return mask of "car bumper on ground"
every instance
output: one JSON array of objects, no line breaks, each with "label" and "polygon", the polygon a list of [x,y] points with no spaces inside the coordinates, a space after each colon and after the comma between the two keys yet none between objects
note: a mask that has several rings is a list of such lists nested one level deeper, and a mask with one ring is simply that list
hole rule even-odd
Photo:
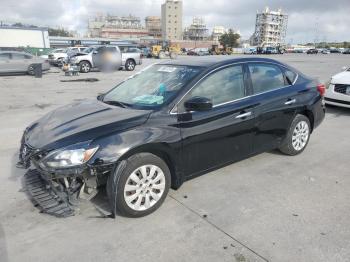
[{"label": "car bumper on ground", "polygon": [[328,104],[343,107],[350,108],[350,85],[338,84],[330,84],[329,87],[326,92],[325,96],[325,100],[326,104]]}]

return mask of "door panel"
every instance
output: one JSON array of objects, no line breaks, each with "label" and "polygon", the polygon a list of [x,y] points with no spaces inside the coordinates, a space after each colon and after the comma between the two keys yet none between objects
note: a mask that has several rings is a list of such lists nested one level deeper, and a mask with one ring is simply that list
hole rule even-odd
[{"label": "door panel", "polygon": [[239,116],[252,111],[254,106],[252,104],[250,98],[246,100],[212,109],[210,112],[203,112],[187,113],[191,115],[192,119],[188,121],[184,121],[180,124],[183,143],[183,159],[185,174],[190,175],[194,175],[199,172],[227,163],[240,160],[252,153],[252,136],[254,121],[254,114],[241,118]]},{"label": "door panel", "polygon": [[285,137],[288,131],[291,122],[296,112],[296,108],[300,105],[298,89],[294,86],[287,83],[282,70],[278,65],[259,63],[249,63],[248,65],[252,88],[253,93],[253,97],[259,105],[255,109],[254,113],[256,117],[255,120],[255,132],[253,142],[254,152],[257,153],[267,151],[278,147]]},{"label": "door panel", "polygon": [[1,53],[0,56],[0,72],[4,73],[5,72],[9,72],[10,70],[10,57],[9,53]]},{"label": "door panel", "polygon": [[252,152],[252,135],[254,123],[254,116],[253,112],[254,105],[249,97],[246,97],[245,78],[243,67],[240,65],[235,65],[218,70],[210,74],[191,90],[185,98],[183,102],[192,97],[198,96],[205,97],[212,100],[214,106],[211,110],[198,112],[183,112],[186,110],[180,104],[179,111],[184,113],[179,115],[179,119],[183,144],[183,155],[182,153],[185,174],[189,176],[193,176],[203,171],[211,169],[230,162],[244,158]]}]

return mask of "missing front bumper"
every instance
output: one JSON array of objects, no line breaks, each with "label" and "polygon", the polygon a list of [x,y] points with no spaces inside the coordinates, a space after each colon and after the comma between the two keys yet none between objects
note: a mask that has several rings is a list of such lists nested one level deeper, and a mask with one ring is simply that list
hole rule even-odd
[{"label": "missing front bumper", "polygon": [[69,203],[66,199],[55,192],[52,185],[43,179],[40,174],[37,170],[28,170],[24,176],[24,180],[25,188],[31,199],[34,205],[39,208],[42,212],[59,217],[66,217],[73,216],[75,213],[74,206]]}]

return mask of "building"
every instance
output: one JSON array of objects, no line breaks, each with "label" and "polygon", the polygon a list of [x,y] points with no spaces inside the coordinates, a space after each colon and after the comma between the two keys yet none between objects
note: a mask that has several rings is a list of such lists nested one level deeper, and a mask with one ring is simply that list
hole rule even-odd
[{"label": "building", "polygon": [[145,19],[145,25],[149,35],[155,38],[161,38],[162,34],[161,23],[161,17],[157,16],[147,16]]},{"label": "building", "polygon": [[212,35],[212,39],[213,41],[217,41],[218,42],[221,36],[227,32],[226,28],[222,26],[214,26],[213,28]]},{"label": "building", "polygon": [[181,0],[165,0],[165,3],[162,4],[161,9],[161,18],[162,34],[162,38],[165,40],[181,40],[182,38],[182,18],[183,14],[182,12],[183,4]]},{"label": "building", "polygon": [[88,21],[88,37],[115,38],[128,38],[126,39],[140,38],[144,36],[148,36],[148,31],[142,26],[140,18],[131,15],[127,16],[101,15],[101,14]]},{"label": "building", "polygon": [[208,40],[208,30],[205,23],[204,18],[200,17],[194,17],[192,23],[189,27],[185,28],[183,37],[185,41],[186,40],[201,41]]},{"label": "building", "polygon": [[286,14],[283,14],[281,8],[276,11],[270,11],[267,6],[264,11],[256,14],[256,20],[255,31],[252,37],[252,45],[261,46],[274,46],[283,45],[285,39],[287,27],[288,17]]},{"label": "building", "polygon": [[22,27],[4,26],[0,26],[0,47],[8,47],[13,48],[22,47],[45,48],[50,48],[50,45],[48,32],[48,28],[34,27]]}]

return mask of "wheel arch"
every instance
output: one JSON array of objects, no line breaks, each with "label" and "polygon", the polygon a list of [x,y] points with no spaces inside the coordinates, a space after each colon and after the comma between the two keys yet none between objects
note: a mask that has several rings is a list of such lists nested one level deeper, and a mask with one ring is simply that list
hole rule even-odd
[{"label": "wheel arch", "polygon": [[82,59],[79,63],[79,65],[84,62],[90,63],[89,64],[91,68],[92,66],[92,65],[90,61],[85,59],[83,61]]},{"label": "wheel arch", "polygon": [[146,144],[138,146],[129,150],[119,157],[118,161],[126,160],[133,155],[140,153],[150,153],[155,155],[162,159],[167,165],[170,171],[171,179],[171,188],[176,189],[180,187],[183,181],[181,173],[178,169],[178,164],[175,156],[168,144],[164,143],[149,143],[151,144]]},{"label": "wheel arch", "polygon": [[311,134],[314,128],[314,115],[312,111],[307,109],[301,111],[298,113],[305,116],[309,119],[311,127],[311,132],[310,132]]},{"label": "wheel arch", "polygon": [[124,65],[125,67],[128,61],[133,61],[133,62],[135,65],[136,67],[136,63],[137,64],[135,59],[133,58],[129,58],[125,61],[125,65]]}]

